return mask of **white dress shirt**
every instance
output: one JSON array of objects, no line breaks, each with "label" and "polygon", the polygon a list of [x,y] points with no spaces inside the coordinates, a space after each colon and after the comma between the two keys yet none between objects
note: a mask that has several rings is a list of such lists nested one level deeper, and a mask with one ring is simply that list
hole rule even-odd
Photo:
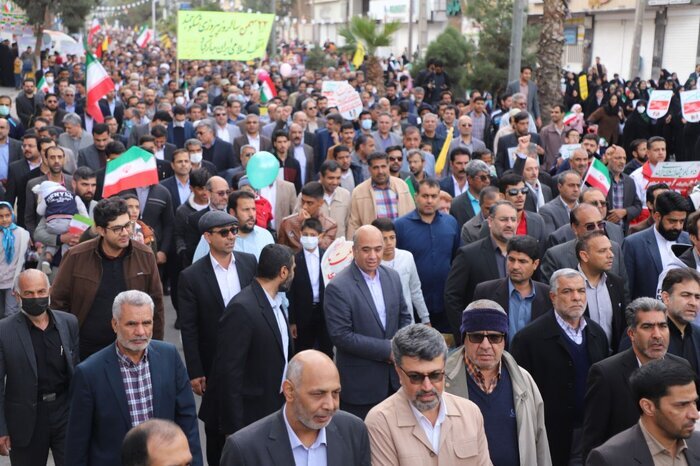
[{"label": "white dress shirt", "polygon": [[308,448],[301,442],[296,434],[292,429],[286,415],[286,404],[282,409],[286,428],[296,466],[327,466],[327,451],[326,428],[324,427],[319,430],[316,439],[312,445]]},{"label": "white dress shirt", "polygon": [[359,269],[370,292],[383,328],[386,329],[386,309],[381,285],[380,274],[380,270],[377,269],[373,278],[360,269]]},{"label": "white dress shirt", "polygon": [[247,134],[248,144],[253,146],[256,150],[256,152],[260,152],[260,134],[259,134],[255,137],[254,137],[249,134]]},{"label": "white dress shirt", "polygon": [[230,143],[232,143],[231,139],[230,138],[230,134],[227,126],[221,127],[217,124],[216,127],[216,137]]},{"label": "white dress shirt", "polygon": [[301,144],[293,147],[294,158],[299,162],[300,166],[300,173],[301,177],[302,185],[307,182],[307,175],[306,171],[307,161],[306,154],[304,150],[304,146],[305,145]]},{"label": "white dress shirt", "polygon": [[284,354],[285,364],[280,385],[280,394],[282,391],[282,384],[285,380],[289,357],[288,351],[289,349],[289,338],[287,318],[282,309],[282,296],[279,292],[274,299],[263,289],[271,307],[276,320],[281,337],[283,353]]},{"label": "white dress shirt", "polygon": [[304,248],[304,256],[306,261],[308,273],[312,289],[313,303],[319,303],[320,299],[319,287],[320,269],[320,259],[318,246],[314,251],[309,251]]},{"label": "white dress shirt", "polygon": [[420,411],[418,411],[410,402],[409,405],[417,421],[425,433],[428,440],[431,443],[433,452],[439,453],[441,427],[446,419],[447,414],[446,409],[446,405],[443,399],[441,399],[438,415],[434,426]]},{"label": "white dress shirt", "polygon": [[233,297],[241,291],[241,287],[239,278],[235,264],[235,256],[231,255],[231,260],[227,269],[222,267],[216,259],[210,254],[211,263],[216,277],[218,286],[221,292],[225,307]]},{"label": "white dress shirt", "polygon": [[674,241],[670,241],[663,237],[658,231],[656,226],[652,226],[653,229],[661,259],[662,265],[662,270],[667,269],[669,265],[677,262],[675,254],[671,251],[671,246],[677,243]]},{"label": "white dress shirt", "polygon": [[456,197],[462,194],[468,190],[469,189],[469,185],[467,181],[465,181],[464,185],[461,189],[459,186],[459,183],[457,179],[452,174],[452,178],[454,189],[454,197]]}]

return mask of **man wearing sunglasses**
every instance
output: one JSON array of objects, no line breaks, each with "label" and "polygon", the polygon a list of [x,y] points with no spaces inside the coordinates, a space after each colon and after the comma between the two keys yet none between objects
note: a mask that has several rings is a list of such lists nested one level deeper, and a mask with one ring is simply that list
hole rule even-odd
[{"label": "man wearing sunglasses", "polygon": [[[398,331],[392,340],[392,353],[401,387],[396,393],[372,409],[367,416],[366,423],[369,432],[372,464],[377,465],[404,464],[490,464],[484,418],[475,404],[467,399],[445,392],[445,376],[447,348],[444,338],[436,329],[420,324],[413,324]],[[401,456],[408,452],[412,455],[410,461]]]},{"label": "man wearing sunglasses", "polygon": [[[499,189],[504,199],[510,202],[515,206],[517,213],[517,224],[516,235],[529,235],[537,240],[541,250],[543,251],[546,238],[546,228],[544,220],[540,215],[534,212],[526,212],[525,207],[527,198],[532,195],[529,187],[525,185],[523,177],[512,172],[505,172],[499,181]],[[488,235],[488,230],[482,229],[482,237]]]},{"label": "man wearing sunglasses", "polygon": [[509,351],[520,366],[530,373],[540,390],[546,409],[544,418],[553,464],[582,464],[582,427],[587,373],[591,365],[606,358],[609,352],[606,334],[596,322],[584,315],[587,303],[585,277],[575,269],[565,268],[555,272],[550,279],[550,297],[554,310],[540,317],[515,335]]},{"label": "man wearing sunglasses", "polygon": [[[551,461],[544,421],[544,404],[538,388],[530,374],[518,366],[514,358],[504,349],[509,326],[508,314],[497,302],[482,298],[471,303],[462,314],[461,330],[465,344],[448,357],[445,370],[447,379],[446,388],[448,393],[472,400],[479,407],[484,419],[484,429],[488,440],[490,457],[494,465],[549,465]],[[505,415],[514,412],[515,416]]]}]

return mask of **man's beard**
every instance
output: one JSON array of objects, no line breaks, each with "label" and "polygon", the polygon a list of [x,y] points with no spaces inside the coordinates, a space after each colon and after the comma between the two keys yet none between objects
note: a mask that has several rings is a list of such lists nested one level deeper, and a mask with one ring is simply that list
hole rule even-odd
[{"label": "man's beard", "polygon": [[660,235],[669,241],[676,241],[679,237],[682,231],[681,229],[666,229],[663,225],[663,220],[658,223],[658,231]]}]

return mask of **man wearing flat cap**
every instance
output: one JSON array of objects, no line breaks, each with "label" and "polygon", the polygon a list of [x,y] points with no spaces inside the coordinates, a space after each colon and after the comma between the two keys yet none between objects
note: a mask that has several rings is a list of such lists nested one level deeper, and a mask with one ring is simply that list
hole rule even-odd
[{"label": "man wearing flat cap", "polygon": [[538,388],[530,374],[518,365],[514,358],[504,349],[508,331],[508,315],[498,303],[484,298],[471,303],[462,314],[461,333],[464,344],[448,357],[445,368],[446,378],[445,391],[469,399],[479,407],[484,418],[484,428],[488,441],[490,458],[494,466],[507,465],[534,465],[539,466],[552,464],[544,421],[544,404]]},{"label": "man wearing flat cap", "polygon": [[[207,378],[210,373],[216,350],[219,321],[231,299],[252,282],[258,264],[255,255],[233,251],[239,224],[237,218],[222,211],[213,210],[204,214],[199,221],[199,230],[209,247],[209,253],[195,262],[181,273],[179,287],[180,322],[184,354],[192,390],[201,397],[207,389]],[[208,458],[213,447],[215,451],[220,451],[225,439],[205,424]]]}]

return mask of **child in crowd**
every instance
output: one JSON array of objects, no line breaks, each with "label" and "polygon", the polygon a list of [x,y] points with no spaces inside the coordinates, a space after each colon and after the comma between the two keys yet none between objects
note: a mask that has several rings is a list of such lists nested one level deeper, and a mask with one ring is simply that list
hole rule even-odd
[{"label": "child in crowd", "polygon": [[14,223],[15,218],[12,206],[7,202],[2,201],[0,205],[0,273],[0,319],[18,312],[18,304],[13,293],[13,289],[16,278],[23,269],[30,240],[29,232]]}]

